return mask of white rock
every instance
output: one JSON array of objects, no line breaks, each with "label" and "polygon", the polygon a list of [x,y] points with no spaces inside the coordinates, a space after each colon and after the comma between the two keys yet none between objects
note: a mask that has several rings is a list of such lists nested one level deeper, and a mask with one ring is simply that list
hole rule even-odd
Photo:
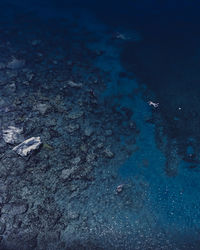
[{"label": "white rock", "polygon": [[23,142],[17,146],[13,148],[13,152],[14,151],[21,156],[27,156],[30,152],[39,148],[42,143],[40,137],[32,137],[28,139]]},{"label": "white rock", "polygon": [[152,107],[157,108],[159,105],[159,103],[151,102],[153,101],[148,101],[149,106],[154,106]]},{"label": "white rock", "polygon": [[13,126],[9,126],[8,129],[3,130],[3,138],[6,143],[15,144],[13,143],[19,142],[19,136],[23,131],[23,129],[17,128]]}]

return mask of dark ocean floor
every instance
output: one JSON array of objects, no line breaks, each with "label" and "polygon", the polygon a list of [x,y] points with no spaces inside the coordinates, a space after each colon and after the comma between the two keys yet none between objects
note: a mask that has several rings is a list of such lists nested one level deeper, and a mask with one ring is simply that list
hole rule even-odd
[{"label": "dark ocean floor", "polygon": [[[0,249],[6,250],[115,249],[120,250],[199,249],[200,230],[199,133],[199,108],[198,81],[199,73],[197,65],[198,57],[190,58],[190,51],[184,62],[180,50],[171,60],[169,52],[162,50],[168,44],[164,38],[157,46],[158,41],[142,29],[135,29],[125,26],[106,24],[105,20],[101,22],[89,9],[71,6],[67,9],[56,9],[50,0],[50,9],[36,5],[29,6],[24,3],[14,5],[7,2],[0,7],[0,155]],[[32,137],[40,137],[41,143],[37,149],[32,151],[26,156],[21,156],[19,151],[13,150],[15,146]],[[172,59],[177,67],[170,64]],[[163,64],[163,56],[167,60]],[[190,88],[187,84],[191,80]]]}]

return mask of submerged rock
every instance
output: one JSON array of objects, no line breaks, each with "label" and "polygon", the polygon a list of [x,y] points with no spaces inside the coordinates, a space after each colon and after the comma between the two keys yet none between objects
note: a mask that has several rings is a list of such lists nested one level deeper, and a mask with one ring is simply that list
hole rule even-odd
[{"label": "submerged rock", "polygon": [[109,147],[107,147],[104,151],[105,156],[108,158],[113,158],[114,157],[114,153],[111,151]]},{"label": "submerged rock", "polygon": [[70,162],[75,165],[76,165],[81,162],[81,158],[78,156],[78,157],[71,159],[71,161]]},{"label": "submerged rock", "polygon": [[66,129],[69,133],[73,133],[74,132],[80,128],[80,125],[78,124],[69,124],[66,128]]},{"label": "submerged rock", "polygon": [[89,153],[88,155],[87,153],[86,160],[87,162],[91,164],[95,159],[96,157],[97,156],[93,153]]},{"label": "submerged rock", "polygon": [[14,83],[10,84],[9,83],[8,87],[11,92],[15,92],[16,90],[16,84]]},{"label": "submerged rock", "polygon": [[82,87],[82,83],[77,83],[70,80],[67,82],[67,85],[73,88],[81,88]]},{"label": "submerged rock", "polygon": [[94,129],[91,127],[86,127],[84,131],[85,136],[89,137],[94,133]]},{"label": "submerged rock", "polygon": [[42,103],[38,103],[35,108],[35,110],[39,111],[42,115],[44,115],[50,107],[48,104]]},{"label": "submerged rock", "polygon": [[194,149],[190,144],[187,148],[186,152],[188,156],[190,156],[194,155],[195,151],[194,153]]},{"label": "submerged rock", "polygon": [[34,46],[36,46],[40,44],[41,42],[41,40],[33,40],[31,44]]},{"label": "submerged rock", "polygon": [[71,169],[63,169],[61,173],[61,177],[60,175],[61,179],[65,180],[68,179],[73,172],[75,170]]},{"label": "submerged rock", "polygon": [[64,180],[71,179],[72,176],[78,171],[79,167],[79,166],[76,165],[71,168],[70,169],[68,168],[62,170],[60,178]]},{"label": "submerged rock", "polygon": [[13,144],[18,142],[18,144],[21,136],[19,135],[22,133],[23,129],[17,128],[13,126],[9,126],[8,129],[3,130],[3,138],[6,143],[8,143]]},{"label": "submerged rock", "polygon": [[7,64],[7,68],[12,69],[18,69],[22,68],[25,64],[25,61],[23,60],[21,60],[14,58]]},{"label": "submerged rock", "polygon": [[4,74],[6,73],[0,72],[0,86],[6,85],[8,81],[8,77]]},{"label": "submerged rock", "polygon": [[0,62],[0,70],[7,68],[6,67],[5,63]]},{"label": "submerged rock", "polygon": [[73,111],[68,114],[68,118],[73,120],[76,119],[77,119],[83,116],[83,111],[79,110],[74,110],[76,111]]},{"label": "submerged rock", "polygon": [[6,225],[4,223],[0,222],[0,234],[3,234],[6,228]]},{"label": "submerged rock", "polygon": [[75,157],[77,158],[74,158],[74,161],[73,159],[71,163],[74,165],[70,168],[64,168],[61,173],[60,178],[63,180],[65,180],[73,178],[75,176],[80,177],[80,173],[79,172],[81,168],[81,165],[78,165],[79,161],[79,159],[78,158],[80,157]]},{"label": "submerged rock", "polygon": [[14,151],[21,156],[26,156],[32,151],[38,149],[41,145],[42,143],[40,137],[32,137],[28,139],[23,142],[17,146],[13,148],[13,152]]},{"label": "submerged rock", "polygon": [[115,32],[112,36],[113,39],[128,40],[131,39],[124,34],[117,32]]},{"label": "submerged rock", "polygon": [[68,213],[68,219],[73,220],[75,220],[79,218],[80,214],[78,212],[71,210],[69,210]]},{"label": "submerged rock", "polygon": [[111,136],[113,133],[111,129],[107,130],[105,130],[105,135],[107,136]]},{"label": "submerged rock", "polygon": [[12,203],[4,205],[2,209],[2,213],[9,214],[15,216],[13,215],[24,214],[28,209],[28,204],[24,203],[20,202],[22,203],[16,203],[12,202]]}]

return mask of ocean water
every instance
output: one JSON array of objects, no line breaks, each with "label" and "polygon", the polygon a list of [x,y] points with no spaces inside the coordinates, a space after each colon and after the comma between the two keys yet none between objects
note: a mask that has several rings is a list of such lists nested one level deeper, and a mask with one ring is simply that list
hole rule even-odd
[{"label": "ocean water", "polygon": [[200,6],[199,1],[126,0],[122,1],[66,1],[62,0],[37,1],[1,0],[0,5],[0,250],[91,250],[96,249],[115,250],[196,250],[200,249],[200,115],[200,43],[199,18]]}]

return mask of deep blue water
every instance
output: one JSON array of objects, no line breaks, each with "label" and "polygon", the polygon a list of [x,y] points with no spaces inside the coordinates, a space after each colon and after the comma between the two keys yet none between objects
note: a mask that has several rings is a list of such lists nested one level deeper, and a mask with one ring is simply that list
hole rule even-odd
[{"label": "deep blue water", "polygon": [[[0,249],[10,250],[15,249],[123,249],[138,250],[155,249],[200,249],[200,122],[199,112],[200,108],[200,1],[125,0],[121,1],[53,1],[16,1],[1,1],[0,6],[0,170]],[[37,136],[41,138],[43,145],[27,157],[22,157],[13,152],[12,148],[26,139]],[[5,141],[5,131],[10,126],[24,129],[21,135],[12,142]]]}]

